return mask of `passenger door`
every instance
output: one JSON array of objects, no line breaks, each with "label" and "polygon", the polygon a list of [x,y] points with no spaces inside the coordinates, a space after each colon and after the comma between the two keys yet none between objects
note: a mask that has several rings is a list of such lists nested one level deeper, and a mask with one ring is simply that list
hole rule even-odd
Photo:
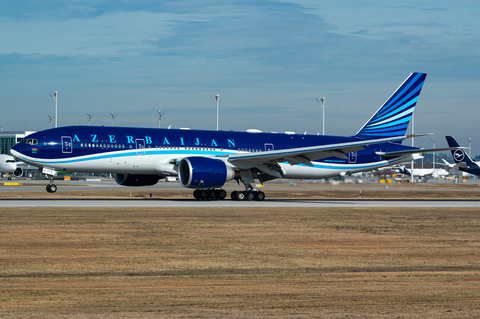
[{"label": "passenger door", "polygon": [[143,139],[137,139],[135,140],[136,146],[136,155],[145,155],[145,140]]},{"label": "passenger door", "polygon": [[62,143],[62,153],[72,153],[72,138],[69,136],[63,136],[61,137]]}]

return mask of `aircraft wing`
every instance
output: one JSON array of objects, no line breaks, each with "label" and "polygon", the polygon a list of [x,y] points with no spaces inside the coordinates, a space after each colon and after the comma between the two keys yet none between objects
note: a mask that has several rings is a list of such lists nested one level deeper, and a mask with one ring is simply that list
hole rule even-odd
[{"label": "aircraft wing", "polygon": [[310,166],[314,165],[310,162],[313,160],[331,157],[333,156],[345,159],[347,159],[346,154],[352,152],[363,150],[364,146],[401,140],[407,138],[404,136],[393,137],[380,139],[362,140],[344,143],[320,145],[311,147],[295,148],[254,153],[233,154],[228,157],[228,161],[237,167],[244,169],[251,168],[258,164],[271,163],[287,162],[292,165],[303,164]]},{"label": "aircraft wing", "polygon": [[449,147],[447,148],[426,149],[415,149],[402,151],[390,152],[376,152],[376,154],[384,158],[391,158],[395,157],[408,155],[413,154],[429,153],[436,152],[452,150],[456,150],[464,147]]}]

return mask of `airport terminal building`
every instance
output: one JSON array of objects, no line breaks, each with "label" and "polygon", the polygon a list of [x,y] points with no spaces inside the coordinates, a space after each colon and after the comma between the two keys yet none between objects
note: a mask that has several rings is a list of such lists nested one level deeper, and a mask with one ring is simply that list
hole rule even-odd
[{"label": "airport terminal building", "polygon": [[6,154],[10,155],[10,149],[22,139],[29,135],[33,133],[35,133],[35,131],[3,131],[3,127],[0,131],[0,154]]}]

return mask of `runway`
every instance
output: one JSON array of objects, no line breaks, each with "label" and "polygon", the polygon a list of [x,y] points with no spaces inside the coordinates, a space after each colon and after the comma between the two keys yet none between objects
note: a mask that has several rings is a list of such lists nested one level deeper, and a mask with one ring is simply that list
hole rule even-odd
[{"label": "runway", "polygon": [[117,199],[113,200],[107,199],[20,199],[2,199],[0,202],[0,207],[9,207],[13,208],[24,207],[81,207],[85,208],[92,207],[110,207],[119,208],[124,207],[139,208],[143,207],[172,208],[176,207],[195,208],[210,208],[214,207],[227,208],[236,208],[240,207],[249,208],[264,208],[268,207],[313,208],[350,207],[361,208],[396,208],[400,207],[409,208],[434,208],[438,207],[461,208],[476,208],[480,207],[480,201],[476,200],[370,200],[313,200],[291,199],[273,199],[261,201],[242,201],[224,200],[214,201],[184,200],[150,199]]}]

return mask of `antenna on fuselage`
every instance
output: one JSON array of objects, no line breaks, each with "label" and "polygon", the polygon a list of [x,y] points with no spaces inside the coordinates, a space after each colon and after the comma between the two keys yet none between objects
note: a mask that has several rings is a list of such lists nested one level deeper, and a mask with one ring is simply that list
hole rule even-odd
[{"label": "antenna on fuselage", "polygon": [[158,116],[159,114],[158,124],[158,128],[162,127],[161,126],[161,119],[163,115],[164,115],[166,114],[161,112],[161,107],[158,112],[157,110]]},{"label": "antenna on fuselage", "polygon": [[51,97],[54,99],[55,103],[55,117],[54,115],[55,123],[55,127],[57,127],[57,107],[58,95],[58,91],[52,91],[54,92],[50,92]]},{"label": "antenna on fuselage", "polygon": [[92,113],[87,113],[88,119],[88,126],[90,126],[91,119],[95,116],[90,114]]},{"label": "antenna on fuselage", "polygon": [[119,114],[110,113],[111,117],[111,126],[113,126],[113,121],[118,115]]}]

